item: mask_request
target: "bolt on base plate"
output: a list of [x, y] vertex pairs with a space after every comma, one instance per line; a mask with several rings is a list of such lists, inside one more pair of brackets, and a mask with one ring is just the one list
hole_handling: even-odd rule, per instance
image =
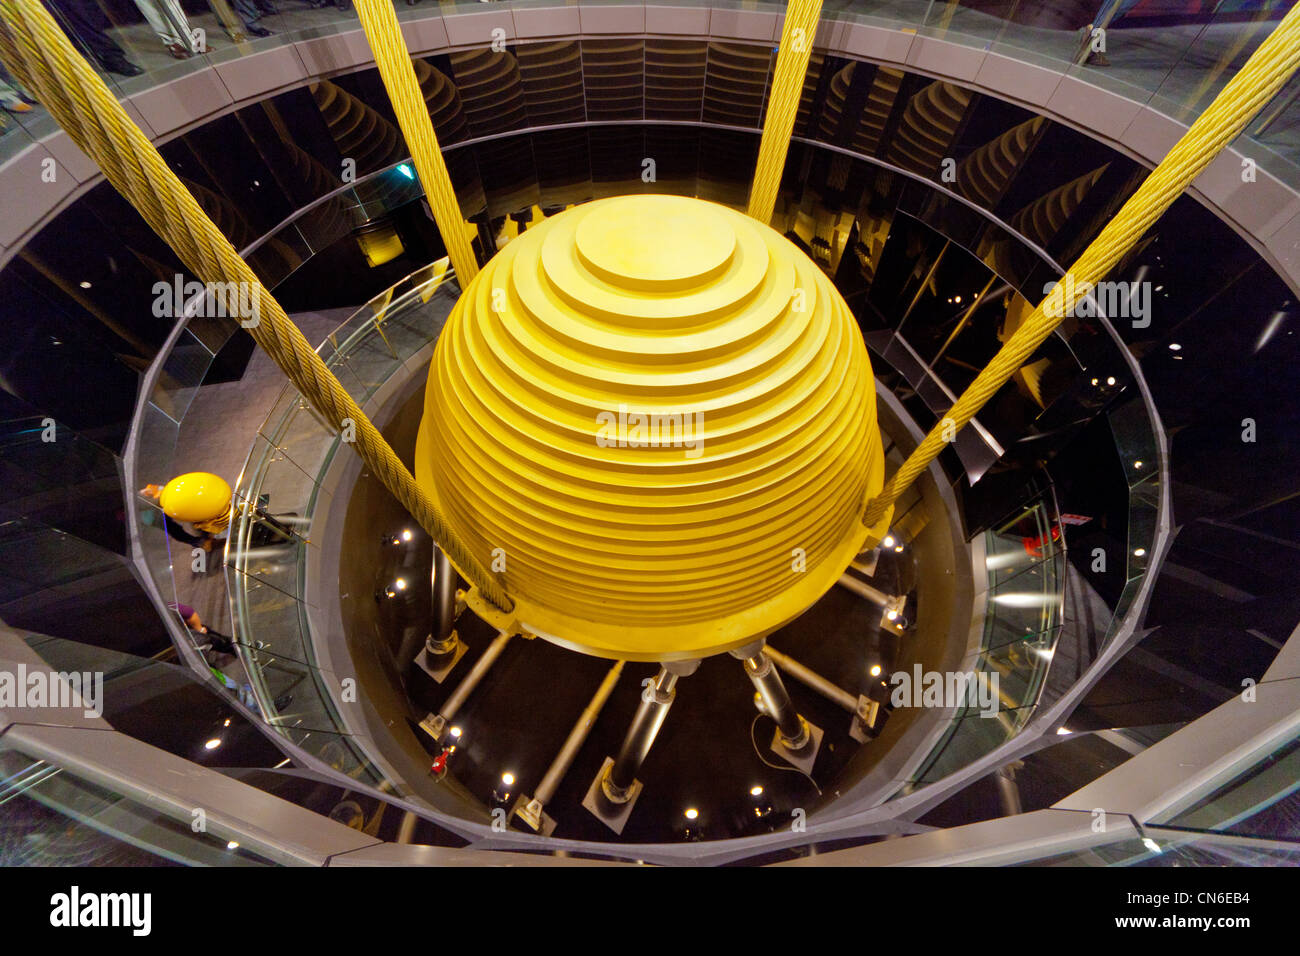
[[859, 695], [857, 710], [853, 716], [850, 731], [850, 737], [860, 743], [864, 743], [874, 738], [867, 732], [873, 728], [875, 719], [878, 713], [879, 704], [870, 700], [864, 695]]
[[613, 758], [607, 757], [583, 799], [582, 805], [615, 833], [621, 834], [643, 788], [642, 783], [638, 780], [633, 781], [628, 800], [621, 804], [615, 804], [608, 800], [603, 793], [602, 782], [614, 763]]
[[805, 719], [808, 729], [810, 739], [801, 751], [791, 751], [782, 743], [779, 729], [775, 730], [770, 746], [773, 753], [810, 777], [820, 748], [824, 734], [820, 728]]
[[437, 683], [441, 684], [455, 667], [468, 650], [468, 646], [458, 638], [454, 650], [448, 654], [435, 657], [429, 654], [427, 646], [421, 648], [415, 659], [415, 664]]

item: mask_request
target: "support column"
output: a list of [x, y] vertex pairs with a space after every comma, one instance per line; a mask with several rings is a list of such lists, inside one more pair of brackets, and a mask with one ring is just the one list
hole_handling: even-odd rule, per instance
[[583, 805], [616, 833], [621, 833], [644, 785], [636, 778], [675, 697], [675, 686], [679, 677], [688, 676], [698, 670], [699, 660], [664, 663], [655, 678], [646, 680], [640, 704], [616, 757], [612, 759], [607, 757], [583, 801]]
[[1018, 815], [1023, 812], [1019, 790], [1015, 778], [1016, 771], [1024, 767], [1023, 761], [1013, 761], [1012, 763], [1002, 766], [995, 772], [994, 777], [998, 789], [1000, 806], [1004, 816]]
[[775, 752], [805, 774], [810, 774], [820, 747], [822, 731], [804, 719], [795, 709], [778, 671], [764, 651], [764, 641], [760, 640], [744, 647], [728, 652], [742, 662], [745, 670], [756, 690], [756, 704], [761, 712], [773, 718], [778, 726], [771, 746]]
[[549, 836], [554, 830], [557, 823], [544, 812], [544, 807], [551, 800], [589, 733], [591, 728], [615, 687], [624, 667], [624, 662], [618, 660], [610, 669], [589, 703], [573, 727], [557, 755], [531, 798], [526, 795], [521, 796], [514, 809], [514, 814], [536, 832]]
[[769, 646], [764, 648], [763, 654], [783, 671], [854, 715], [849, 735], [861, 743], [868, 739], [867, 732], [874, 724], [879, 704], [864, 695], [855, 696], [801, 663]]
[[503, 631], [489, 646], [436, 714], [429, 714], [420, 724], [421, 728], [431, 735], [440, 745], [450, 722], [473, 691], [500, 656], [513, 635]]
[[460, 639], [454, 627], [458, 614], [457, 577], [450, 561], [442, 550], [433, 545], [432, 592], [432, 610], [430, 628], [424, 647], [416, 657], [416, 664], [438, 683], [442, 683], [468, 649]]

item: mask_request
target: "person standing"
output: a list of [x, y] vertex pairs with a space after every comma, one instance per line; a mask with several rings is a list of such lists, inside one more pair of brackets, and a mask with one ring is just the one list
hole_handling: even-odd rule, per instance
[[195, 53], [201, 52], [194, 38], [194, 33], [182, 8], [177, 0], [134, 0], [135, 4], [149, 25], [159, 37], [168, 53], [178, 59], [186, 59]]
[[[1120, 19], [1142, 0], [1102, 0], [1093, 21], [1081, 28], [1082, 46], [1075, 60], [1086, 65], [1106, 67], [1111, 65], [1106, 55], [1105, 32], [1114, 20]], [[1094, 49], [1094, 36], [1099, 31], [1102, 38], [1099, 49]]]
[[44, 0], [47, 6], [65, 31], [103, 71], [127, 77], [143, 74], [143, 69], [128, 60], [122, 48], [106, 35], [106, 30], [109, 24], [102, 11], [92, 0]]

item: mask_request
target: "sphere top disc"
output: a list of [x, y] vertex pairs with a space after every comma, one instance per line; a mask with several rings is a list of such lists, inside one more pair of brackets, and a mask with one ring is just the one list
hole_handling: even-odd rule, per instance
[[883, 461], [870, 364], [856, 319], [825, 273], [792, 243], [767, 226], [724, 206], [683, 196], [637, 195], [588, 202], [540, 222], [502, 248], [465, 289], [440, 335], [430, 369], [416, 453], [416, 477], [483, 568], [491, 568], [515, 603], [518, 622], [532, 633], [586, 653], [629, 660], [689, 659], [740, 647], [794, 619], [832, 587], [867, 537], [861, 518], [865, 503], [883, 484]]
[[706, 205], [685, 197], [651, 195], [626, 197], [618, 204], [605, 204], [582, 219], [573, 236], [577, 253], [592, 272], [618, 287], [658, 292], [689, 289], [717, 276], [731, 259], [736, 247], [735, 231]]

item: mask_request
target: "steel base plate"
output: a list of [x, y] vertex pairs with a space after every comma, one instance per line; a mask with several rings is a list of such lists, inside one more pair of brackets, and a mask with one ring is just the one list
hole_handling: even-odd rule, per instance
[[621, 834], [642, 791], [644, 785], [638, 780], [634, 780], [628, 802], [621, 804], [614, 804], [607, 800], [601, 788], [601, 782], [613, 764], [613, 758], [607, 757], [583, 799], [582, 805], [615, 833]]
[[535, 814], [528, 811], [528, 805], [533, 799], [525, 793], [518, 798], [512, 808], [511, 816], [533, 832], [539, 833], [544, 836], [551, 836], [557, 827], [557, 822], [542, 809]]
[[421, 649], [415, 660], [416, 665], [440, 685], [454, 668], [467, 651], [468, 647], [463, 641], [457, 640], [456, 646], [450, 654], [435, 658], [430, 655], [426, 646]]
[[807, 722], [811, 739], [801, 751], [795, 752], [788, 749], [782, 744], [779, 729], [774, 732], [774, 736], [770, 745], [773, 753], [810, 777], [824, 736], [823, 731], [817, 726]]

